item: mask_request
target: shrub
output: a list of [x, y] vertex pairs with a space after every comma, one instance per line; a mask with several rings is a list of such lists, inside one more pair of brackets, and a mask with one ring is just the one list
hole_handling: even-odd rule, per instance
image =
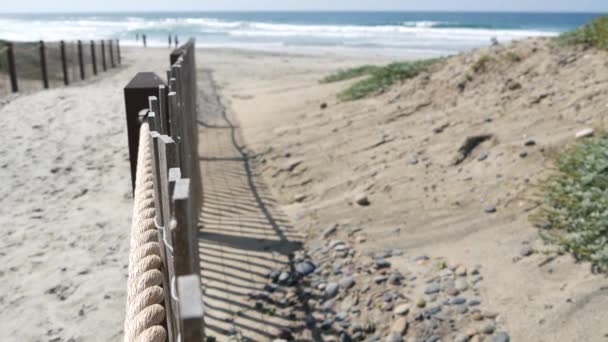
[[330, 83], [342, 81], [351, 79], [367, 75], [371, 73], [379, 68], [378, 66], [368, 65], [342, 70], [341, 70], [324, 78], [319, 82], [323, 83]]
[[490, 64], [495, 59], [487, 55], [485, 55], [481, 57], [471, 66], [471, 69], [473, 73], [477, 73], [482, 72], [486, 70], [489, 63]]
[[584, 45], [590, 47], [594, 47], [605, 50], [608, 50], [608, 15], [597, 19], [586, 25], [572, 31], [561, 34], [558, 38], [558, 41], [564, 44], [571, 45]]

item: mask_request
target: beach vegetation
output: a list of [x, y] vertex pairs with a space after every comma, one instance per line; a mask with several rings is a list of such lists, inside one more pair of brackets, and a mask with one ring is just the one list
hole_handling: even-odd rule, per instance
[[574, 30], [562, 34], [557, 38], [560, 43], [568, 45], [583, 45], [589, 47], [593, 47], [605, 50], [608, 50], [608, 16], [604, 16], [595, 20], [588, 24]]
[[490, 56], [486, 55], [485, 55], [481, 57], [476, 61], [475, 61], [471, 67], [471, 71], [474, 73], [478, 73], [486, 71], [489, 64], [494, 61], [494, 58]]
[[594, 271], [606, 271], [608, 267], [608, 134], [602, 135], [579, 142], [556, 156], [557, 171], [543, 184], [544, 204], [541, 215], [545, 221], [545, 229], [540, 232], [544, 238], [561, 246], [565, 252], [569, 252], [578, 260], [591, 261]]
[[429, 70], [430, 67], [443, 59], [442, 58], [432, 59], [392, 63], [385, 66], [365, 66], [341, 71], [327, 77], [322, 81], [329, 82], [351, 78], [366, 76], [364, 79], [357, 81], [338, 95], [341, 100], [347, 101], [360, 99], [383, 90], [397, 82], [415, 77], [421, 73]]
[[521, 61], [522, 61], [523, 58], [517, 53], [513, 51], [509, 51], [505, 54], [505, 58], [509, 61], [513, 63], [517, 63]]

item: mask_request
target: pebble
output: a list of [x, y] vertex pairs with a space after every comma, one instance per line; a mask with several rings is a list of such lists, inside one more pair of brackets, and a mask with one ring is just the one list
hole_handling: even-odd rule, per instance
[[376, 259], [375, 262], [376, 267], [379, 269], [385, 268], [389, 268], [391, 266], [390, 262], [384, 259]]
[[408, 304], [402, 304], [395, 307], [394, 312], [395, 315], [399, 315], [399, 316], [408, 314], [410, 310], [410, 305]]
[[466, 276], [467, 274], [467, 268], [461, 265], [457, 267], [454, 273], [459, 276]]
[[536, 145], [536, 144], [535, 140], [531, 139], [527, 140], [524, 144], [524, 146], [532, 146]]
[[487, 213], [494, 213], [498, 210], [497, 209], [495, 205], [488, 205], [490, 206], [486, 206], [484, 210]]
[[498, 332], [497, 334], [493, 336], [491, 341], [494, 342], [509, 342], [510, 340], [510, 339], [509, 335], [505, 332]]
[[426, 305], [426, 300], [423, 298], [421, 297], [416, 300], [416, 306], [420, 308], [424, 308]]
[[481, 304], [482, 303], [478, 300], [470, 300], [468, 304], [470, 306], [477, 306]]
[[471, 317], [474, 321], [479, 321], [483, 320], [483, 315], [479, 312], [474, 312]]
[[461, 297], [456, 297], [451, 300], [450, 303], [454, 305], [460, 305], [466, 303], [466, 299]]
[[338, 284], [331, 282], [333, 283], [328, 283], [326, 287], [325, 288], [325, 293], [327, 298], [332, 298], [336, 296], [338, 294], [339, 290]]
[[417, 157], [416, 156], [412, 156], [412, 158], [410, 159], [408, 163], [411, 165], [415, 165], [419, 163], [417, 162], [419, 162]]
[[434, 294], [439, 292], [441, 288], [440, 284], [436, 283], [434, 283], [430, 285], [425, 289], [425, 294], [430, 295], [430, 294]]
[[453, 287], [449, 287], [446, 291], [447, 294], [451, 296], [456, 296], [460, 294], [460, 291], [457, 289]]
[[386, 342], [403, 342], [403, 338], [400, 334], [394, 333], [392, 333], [388, 335], [386, 339]]
[[416, 262], [429, 260], [429, 257], [425, 255], [419, 255], [421, 256], [417, 256], [412, 259], [413, 262]]
[[391, 327], [390, 332], [398, 334], [403, 335], [407, 332], [408, 326], [407, 318], [405, 317], [401, 317], [396, 320]]
[[315, 267], [311, 262], [305, 261], [304, 262], [298, 263], [296, 266], [296, 272], [302, 276], [306, 276], [310, 274], [315, 271]]
[[338, 227], [338, 224], [333, 224], [328, 227], [322, 232], [322, 236], [323, 238], [327, 238], [335, 233]]
[[393, 298], [394, 300], [394, 295], [390, 292], [385, 292], [383, 296], [383, 300], [386, 302], [392, 302]]
[[520, 251], [520, 256], [525, 257], [527, 257], [533, 254], [534, 253], [534, 249], [532, 247], [528, 246], [524, 246]]
[[378, 277], [374, 277], [373, 281], [377, 284], [383, 283], [383, 282], [387, 281], [388, 277], [386, 276], [376, 276]]
[[368, 198], [365, 194], [360, 194], [355, 197], [355, 201], [358, 205], [363, 206], [369, 206], [371, 203]]
[[465, 305], [460, 305], [458, 308], [458, 312], [461, 314], [466, 314], [468, 311], [468, 307]]
[[594, 130], [591, 128], [586, 128], [577, 132], [575, 136], [577, 140], [578, 139], [594, 136]]
[[367, 342], [378, 342], [380, 341], [380, 337], [376, 335], [372, 335], [367, 338]]
[[489, 324], [484, 325], [482, 329], [482, 332], [489, 335], [490, 334], [494, 333], [495, 329], [495, 326], [491, 323], [487, 323]]
[[482, 161], [486, 160], [488, 158], [488, 154], [487, 153], [483, 153], [479, 155], [477, 159], [477, 160], [481, 162]]
[[469, 341], [469, 337], [468, 336], [464, 334], [459, 333], [457, 334], [456, 334], [453, 341], [456, 342], [467, 342]]
[[389, 284], [394, 285], [400, 285], [402, 281], [405, 278], [399, 273], [394, 273], [390, 275], [388, 280]]
[[521, 158], [526, 158], [528, 156], [528, 152], [524, 151], [520, 153], [519, 156]]
[[339, 286], [344, 289], [349, 289], [353, 286], [355, 282], [353, 277], [351, 276], [346, 276], [348, 277], [343, 277], [339, 282]]
[[281, 273], [278, 278], [278, 282], [281, 283], [285, 283], [289, 280], [290, 276], [289, 273], [285, 272], [281, 272]]

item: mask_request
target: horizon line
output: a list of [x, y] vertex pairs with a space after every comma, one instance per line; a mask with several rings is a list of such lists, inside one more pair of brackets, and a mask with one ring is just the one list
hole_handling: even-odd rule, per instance
[[117, 14], [140, 13], [172, 13], [179, 14], [191, 12], [204, 13], [307, 13], [376, 13], [398, 12], [403, 13], [418, 13], [422, 12], [431, 13], [480, 13], [531, 14], [608, 14], [608, 11], [588, 11], [578, 10], [572, 11], [568, 10], [558, 11], [524, 10], [418, 10], [396, 9], [380, 9], [376, 10], [354, 9], [331, 9], [327, 10], [321, 9], [290, 9], [286, 10], [282, 9], [254, 10], [216, 10], [191, 9], [187, 10], [121, 10], [77, 11], [46, 11], [34, 12], [25, 10], [13, 12], [4, 12], [0, 11], [1, 15], [22, 14], [100, 14]]

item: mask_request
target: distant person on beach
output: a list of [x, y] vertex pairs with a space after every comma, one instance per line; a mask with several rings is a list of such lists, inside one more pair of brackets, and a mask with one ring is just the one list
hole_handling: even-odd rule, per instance
[[175, 40], [174, 38], [175, 43], [175, 47], [177, 48], [179, 44], [178, 36], [176, 34], [175, 36]]
[[169, 33], [168, 39], [168, 43], [170, 49], [172, 45], [172, 37]]
[[142, 34], [143, 45], [145, 49], [146, 46], [147, 48], [147, 38], [145, 34]]

